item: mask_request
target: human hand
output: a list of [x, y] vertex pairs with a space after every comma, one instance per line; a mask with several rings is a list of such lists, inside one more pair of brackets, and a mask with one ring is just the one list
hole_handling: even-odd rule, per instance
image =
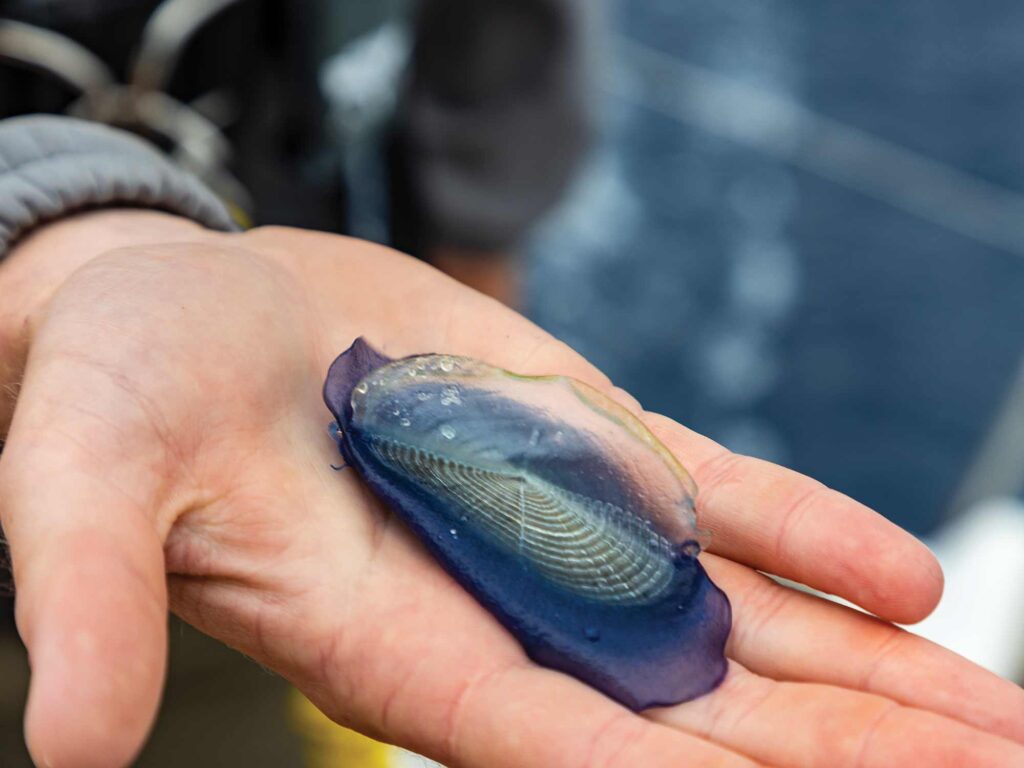
[[167, 604], [186, 620], [285, 676], [337, 721], [459, 767], [849, 765], [1024, 765], [1024, 692], [952, 654], [875, 618], [779, 586], [756, 572], [765, 570], [845, 597], [884, 619], [907, 622], [924, 617], [939, 597], [942, 576], [930, 554], [909, 536], [860, 505], [788, 470], [733, 454], [661, 416], [642, 417], [693, 473], [699, 486], [698, 511], [713, 540], [702, 561], [734, 605], [730, 674], [719, 689], [700, 700], [634, 715], [571, 677], [535, 666], [496, 621], [449, 578], [351, 473], [330, 470], [337, 458], [319, 391], [329, 362], [359, 334], [392, 356], [432, 351], [469, 355], [523, 373], [561, 373], [585, 380], [636, 411], [639, 406], [575, 353], [514, 313], [414, 261], [383, 248], [334, 236], [275, 228], [227, 236], [165, 218], [160, 236], [138, 235], [148, 244], [95, 254], [136, 237], [110, 238], [89, 254], [96, 220], [61, 225], [73, 247], [44, 243], [47, 230], [20, 247], [0, 269], [0, 294], [39, 297], [3, 311], [0, 354], [9, 375], [24, 376], [0, 466], [0, 510], [15, 566], [19, 628], [31, 653], [33, 678], [26, 717], [27, 738], [36, 762], [56, 768], [123, 765], [132, 758], [153, 718], [163, 677]]

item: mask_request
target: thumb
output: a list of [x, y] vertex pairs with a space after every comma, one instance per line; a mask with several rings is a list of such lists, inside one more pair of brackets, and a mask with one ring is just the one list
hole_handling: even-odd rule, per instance
[[[137, 753], [154, 717], [162, 685], [166, 655], [166, 590], [161, 542], [151, 509], [154, 496], [146, 487], [148, 457], [134, 446], [131, 431], [99, 414], [118, 414], [116, 389], [102, 372], [68, 359], [50, 360], [44, 365], [31, 358], [0, 466], [0, 518], [9, 543], [15, 581], [17, 621], [31, 660], [32, 678], [25, 720], [25, 737], [36, 765], [52, 768], [84, 768], [128, 765]], [[88, 403], [88, 410], [67, 403], [68, 391], [76, 392], [75, 403]]]

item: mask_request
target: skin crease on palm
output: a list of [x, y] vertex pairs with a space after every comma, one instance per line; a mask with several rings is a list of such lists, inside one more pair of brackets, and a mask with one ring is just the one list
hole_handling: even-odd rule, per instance
[[[918, 621], [933, 608], [942, 591], [942, 573], [925, 547], [865, 507], [789, 470], [735, 455], [660, 415], [641, 416], [694, 474], [699, 486], [698, 511], [713, 540], [702, 560], [734, 605], [729, 674], [720, 689], [693, 702], [635, 715], [574, 679], [533, 665], [503, 628], [440, 569], [396, 519], [371, 497], [352, 470], [331, 471], [337, 457], [320, 391], [327, 365], [360, 334], [391, 356], [436, 351], [467, 355], [522, 373], [571, 375], [600, 388], [639, 414], [639, 405], [575, 353], [505, 307], [398, 253], [352, 239], [283, 228], [215, 235], [174, 217], [139, 210], [90, 213], [44, 228], [23, 242], [0, 267], [0, 384], [11, 393], [0, 412], [7, 445], [0, 461], [0, 511], [14, 562], [19, 630], [29, 649], [33, 672], [25, 734], [36, 763], [57, 768], [96, 768], [129, 764], [155, 716], [164, 672], [167, 609], [288, 678], [335, 720], [458, 767], [607, 768], [614, 766], [1024, 766], [1024, 691], [886, 621]], [[779, 586], [757, 571], [771, 572], [847, 598], [879, 618]]]

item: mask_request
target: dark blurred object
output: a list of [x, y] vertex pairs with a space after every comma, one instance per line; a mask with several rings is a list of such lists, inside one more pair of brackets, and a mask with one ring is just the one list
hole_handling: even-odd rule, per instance
[[[1004, 435], [1024, 348], [1024, 92], [1017, 86], [1024, 66], [1024, 5], [1008, 0], [973, 7], [969, 15], [953, 0], [868, 6], [792, 0], [769, 4], [753, 0], [725, 0], [713, 3], [683, 2], [618, 3], [616, 65], [608, 80], [609, 136], [566, 212], [537, 249], [537, 265], [531, 280], [533, 311], [542, 324], [582, 351], [644, 403], [737, 450], [782, 462], [844, 491], [919, 534], [931, 534], [969, 499], [1013, 491], [1012, 472], [968, 470], [993, 446], [1024, 443], [1024, 434]], [[974, 477], [1002, 478], [982, 490]]]
[[[258, 0], [125, 0], [105, 2], [7, 0], [0, 4], [2, 50], [11, 66], [0, 66], [0, 117], [30, 112], [66, 112], [131, 128], [170, 151], [255, 220], [338, 231], [344, 227], [343, 195], [323, 127], [324, 106], [317, 87], [315, 48], [310, 42], [316, 29], [318, 4], [312, 0], [277, 2]], [[83, 86], [98, 85], [105, 86], [81, 92]], [[53, 62], [66, 63], [58, 72]]]
[[15, 630], [13, 607], [13, 598], [14, 590], [10, 554], [2, 528], [0, 526], [0, 636]]
[[415, 22], [414, 44], [408, 82], [398, 108], [394, 164], [396, 225], [393, 243], [401, 250], [420, 255], [439, 245], [479, 253], [506, 251], [519, 245], [525, 230], [557, 199], [586, 146], [589, 131], [588, 46], [596, 5], [590, 0], [431, 0], [421, 3]]
[[[0, 756], [2, 756], [4, 768], [33, 768], [26, 750], [22, 733], [22, 714], [28, 687], [29, 670], [26, 652], [14, 632], [0, 631], [0, 678], [3, 682], [0, 686]], [[0, 619], [0, 626], [10, 618]]]
[[[0, 67], [0, 117], [31, 112], [63, 112], [129, 128], [157, 142], [258, 223], [286, 224], [340, 232], [348, 230], [339, 159], [350, 147], [335, 145], [325, 123], [325, 104], [316, 75], [331, 46], [323, 27], [333, 13], [344, 28], [346, 3], [338, 9], [317, 0], [128, 0], [99, 4], [63, 0], [52, 3], [6, 0], [0, 7], [0, 57], [14, 66]], [[527, 228], [559, 196], [586, 143], [588, 130], [587, 47], [595, 6], [580, 0], [423, 0], [411, 21], [410, 68], [403, 83], [382, 83], [397, 90], [389, 144], [391, 242], [401, 249], [425, 257], [435, 245], [485, 254], [510, 250], [519, 244]], [[362, 194], [363, 178], [348, 178], [353, 196]]]

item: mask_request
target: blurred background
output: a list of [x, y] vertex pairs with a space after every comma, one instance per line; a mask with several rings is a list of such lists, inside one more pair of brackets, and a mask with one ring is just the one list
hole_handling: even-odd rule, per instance
[[[859, 499], [930, 542], [947, 570], [947, 593], [936, 615], [915, 629], [1011, 679], [1024, 680], [1024, 207], [1024, 6], [1011, 0], [964, 4], [951, 0], [855, 5], [795, 0], [378, 0], [297, 0], [0, 0], [0, 117], [36, 111], [65, 112], [129, 128], [153, 140], [229, 200], [241, 224], [288, 224], [343, 232], [394, 245], [519, 309], [587, 356], [645, 404], [739, 451], [791, 466]], [[175, 623], [167, 701], [141, 766], [420, 766], [424, 760], [371, 744], [327, 723], [273, 675]], [[19, 738], [26, 673], [7, 603], [0, 649], [0, 763], [28, 765]]]

